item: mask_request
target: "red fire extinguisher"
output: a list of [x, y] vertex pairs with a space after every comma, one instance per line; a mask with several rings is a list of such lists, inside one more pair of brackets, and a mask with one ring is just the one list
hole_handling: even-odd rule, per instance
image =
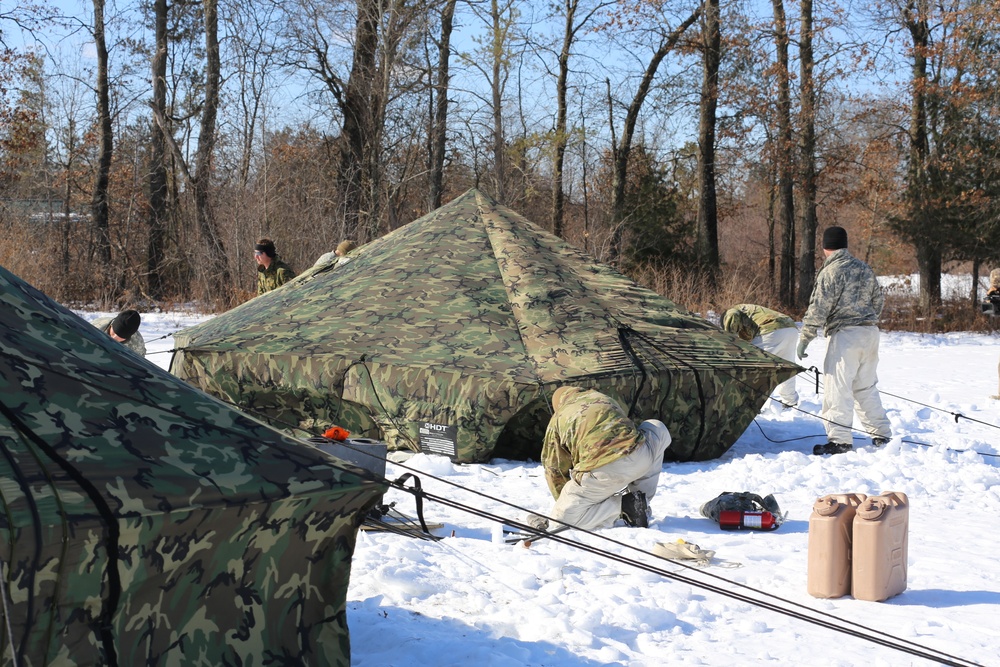
[[777, 528], [774, 516], [771, 512], [765, 511], [750, 511], [724, 510], [719, 513], [719, 522], [720, 528], [727, 530], [740, 530], [744, 529], [767, 530], [773, 530]]

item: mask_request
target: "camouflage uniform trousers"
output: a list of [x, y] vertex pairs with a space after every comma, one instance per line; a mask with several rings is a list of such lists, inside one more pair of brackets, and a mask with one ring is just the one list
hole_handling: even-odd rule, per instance
[[[763, 334], [753, 339], [752, 344], [768, 352], [793, 363], [798, 363], [796, 356], [796, 347], [798, 339], [798, 330], [794, 327], [782, 327], [771, 332]], [[795, 376], [778, 385], [776, 392], [781, 401], [787, 405], [796, 405], [799, 398], [795, 388]]]
[[830, 336], [824, 363], [824, 393], [821, 417], [827, 421], [825, 426], [829, 441], [848, 444], [853, 442], [852, 427], [855, 407], [864, 430], [874, 437], [891, 438], [891, 429], [876, 386], [877, 380], [878, 351], [880, 332], [876, 326], [855, 326], [841, 328]]
[[620, 491], [640, 491], [651, 499], [655, 494], [659, 476], [662, 470], [664, 453], [671, 441], [671, 436], [666, 426], [658, 420], [645, 420], [638, 428], [644, 437], [633, 451], [613, 461], [590, 472], [572, 475], [572, 479], [564, 486], [550, 514], [551, 518], [584, 529], [593, 529], [609, 525], [622, 514]]

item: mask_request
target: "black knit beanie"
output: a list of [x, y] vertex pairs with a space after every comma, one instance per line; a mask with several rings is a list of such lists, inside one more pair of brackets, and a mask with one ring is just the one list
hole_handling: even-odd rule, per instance
[[141, 322], [141, 318], [138, 312], [134, 310], [124, 310], [111, 323], [111, 328], [116, 335], [124, 339], [128, 339], [138, 331]]
[[825, 229], [823, 236], [822, 245], [823, 249], [832, 250], [836, 250], [848, 247], [848, 235], [844, 228], [837, 226], [832, 226]]

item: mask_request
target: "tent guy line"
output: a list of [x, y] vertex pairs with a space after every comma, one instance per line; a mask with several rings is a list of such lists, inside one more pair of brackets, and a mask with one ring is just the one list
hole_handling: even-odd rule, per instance
[[[957, 425], [960, 418], [974, 423], [1000, 430], [1000, 426], [984, 421], [969, 417], [959, 412], [954, 412], [886, 391], [880, 389], [878, 393], [952, 416]], [[817, 414], [807, 412], [796, 406], [787, 406], [804, 414], [812, 416], [822, 421], [841, 426], [845, 426], [870, 437], [874, 434], [855, 428], [851, 425], [840, 424], [834, 421], [826, 419]], [[984, 457], [996, 457], [1000, 455], [980, 452], [972, 448], [964, 449], [954, 449], [949, 447], [947, 451], [960, 452], [972, 452]], [[901, 438], [902, 442], [921, 446], [932, 447], [932, 444]], [[814, 366], [808, 370], [815, 370], [817, 374], [817, 395], [819, 392], [820, 385], [819, 378], [820, 372]], [[765, 435], [765, 437], [772, 442], [780, 442], [772, 440]]]
[[[422, 486], [408, 487], [401, 481], [408, 477], [393, 481], [386, 480], [393, 488], [427, 500], [483, 518], [516, 528], [539, 539], [545, 538], [610, 560], [729, 597], [785, 615], [919, 657], [958, 667], [983, 667], [977, 663], [921, 645], [891, 634], [823, 612], [754, 587], [734, 581], [679, 561], [669, 562], [732, 586], [738, 587], [808, 612], [804, 613], [703, 582], [689, 577], [584, 543], [561, 534], [566, 529], [573, 529], [608, 543], [648, 556], [650, 552], [600, 533], [580, 528], [551, 517], [546, 517], [550, 522], [560, 524], [560, 528], [553, 530], [540, 530], [520, 521], [425, 491]], [[392, 462], [396, 466], [408, 471], [407, 475], [419, 473], [438, 482], [508, 507], [524, 514], [533, 513], [529, 509], [506, 500], [467, 488], [457, 483], [408, 466], [402, 462]], [[842, 626], [837, 623], [855, 626], [857, 630]], [[455, 549], [450, 545], [445, 545], [450, 551]], [[825, 622], [821, 616], [832, 620]]]
[[[528, 525], [422, 490], [424, 498], [473, 515], [514, 526], [522, 530], [612, 561], [680, 582], [752, 605], [905, 653], [955, 667], [984, 667], [979, 664], [954, 655], [924, 646], [903, 638], [811, 608], [807, 606], [674, 560], [666, 559], [629, 544], [590, 530], [569, 527], [601, 540], [647, 556], [652, 556], [717, 580], [761, 595], [791, 607], [787, 607], [706, 582], [616, 553], [568, 537], [561, 531], [540, 531]], [[431, 475], [426, 475], [433, 479], [519, 510], [528, 511], [511, 503], [484, 493], [467, 489], [453, 482]], [[397, 463], [401, 468], [410, 469], [403, 464]], [[561, 521], [549, 519], [565, 526]], [[807, 612], [797, 611], [793, 607]]]
[[[708, 585], [661, 568], [649, 566], [633, 559], [591, 546], [555, 533], [537, 530], [521, 522], [429, 493], [421, 489], [411, 489], [390, 481], [390, 485], [402, 491], [481, 517], [516, 527], [523, 531], [553, 540], [628, 565], [699, 587], [789, 616], [920, 657], [959, 667], [977, 664], [949, 654], [933, 655], [934, 650], [887, 633], [883, 633], [768, 593], [710, 573], [702, 573], [731, 585], [740, 587], [782, 602], [862, 629], [854, 630], [770, 603], [729, 591], [721, 587]], [[435, 480], [504, 505], [523, 513], [530, 513], [528, 509], [507, 501], [465, 488], [458, 484], [411, 468], [402, 463], [392, 462], [397, 466], [415, 473], [419, 472]], [[585, 529], [584, 533], [643, 554], [648, 552], [627, 544]], [[377, 400], [381, 403], [365, 359], [361, 359], [356, 363], [365, 366]], [[285, 426], [310, 433], [307, 429], [287, 424]], [[670, 561], [696, 571], [693, 567], [674, 561]], [[873, 637], [873, 632], [886, 638]], [[549, 518], [553, 522], [567, 525], [562, 522]], [[818, 415], [802, 411], [819, 419]], [[567, 526], [579, 530], [575, 526]]]
[[[912, 399], [880, 390], [882, 394], [953, 416], [957, 425], [959, 418], [1000, 430], [1000, 426], [965, 416], [964, 414], [950, 411]], [[855, 427], [851, 424], [841, 424], [835, 421], [825, 418], [818, 414], [806, 411], [796, 406], [785, 406], [824, 422], [847, 428], [870, 437], [874, 434]], [[804, 372], [815, 372], [816, 391], [818, 395], [821, 388], [820, 376], [822, 372], [815, 366], [811, 366]], [[751, 391], [757, 391], [734, 375], [726, 373], [724, 369], [720, 368], [716, 371], [728, 376], [732, 380], [745, 386]], [[974, 449], [956, 450], [949, 448], [949, 451], [963, 452], [970, 451], [983, 456], [995, 457], [995, 454], [985, 454]], [[771, 440], [765, 433], [765, 438], [776, 443], [808, 438], [814, 436], [805, 436], [799, 438], [782, 441]], [[929, 446], [928, 444], [914, 441], [905, 441], [911, 444]], [[659, 350], [655, 341], [649, 340], [651, 346]], [[671, 356], [670, 351], [661, 350], [666, 355]], [[758, 428], [764, 433], [758, 423]], [[640, 337], [646, 338], [640, 333]]]

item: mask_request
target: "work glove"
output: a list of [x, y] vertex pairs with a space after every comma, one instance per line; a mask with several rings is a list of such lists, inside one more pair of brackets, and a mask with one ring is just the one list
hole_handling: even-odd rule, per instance
[[797, 356], [801, 359], [807, 358], [806, 349], [808, 346], [810, 341], [800, 338], [798, 343], [797, 350]]
[[548, 521], [545, 517], [532, 513], [527, 516], [525, 523], [526, 523], [537, 531], [546, 531], [550, 525]]
[[678, 539], [675, 543], [661, 542], [656, 543], [652, 550], [652, 553], [662, 558], [674, 560], [693, 560], [695, 565], [705, 566], [709, 565], [715, 554], [714, 550], [701, 549], [698, 545], [689, 543], [682, 539]]

